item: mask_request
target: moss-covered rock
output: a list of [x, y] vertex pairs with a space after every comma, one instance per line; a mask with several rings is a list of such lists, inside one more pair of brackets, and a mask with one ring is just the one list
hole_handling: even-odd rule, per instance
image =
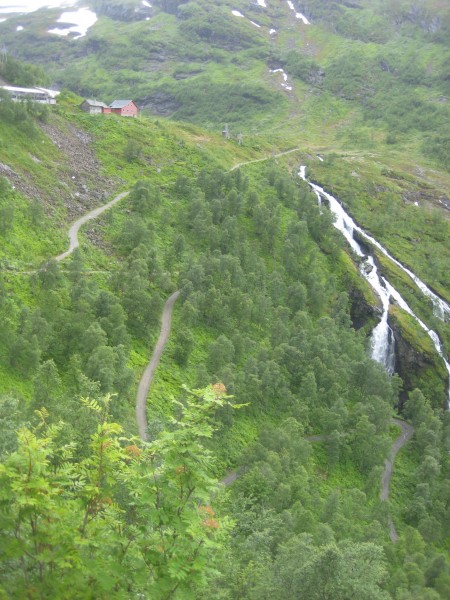
[[436, 350], [430, 337], [411, 316], [398, 307], [391, 307], [389, 314], [389, 324], [394, 332], [396, 343], [396, 371], [403, 380], [404, 388], [400, 396], [400, 408], [402, 407], [409, 391], [419, 388], [435, 407], [442, 407], [446, 404], [448, 392], [448, 384], [447, 373], [444, 363]]
[[354, 328], [358, 330], [363, 328], [368, 334], [373, 328], [380, 317], [382, 309], [380, 300], [376, 295], [368, 284], [361, 276], [356, 265], [346, 251], [342, 251], [339, 257], [338, 264], [348, 291], [350, 302], [350, 317]]

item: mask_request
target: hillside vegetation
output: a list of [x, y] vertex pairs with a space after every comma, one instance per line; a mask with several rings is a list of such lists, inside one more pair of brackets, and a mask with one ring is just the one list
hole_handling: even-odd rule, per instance
[[[444, 239], [448, 239], [449, 184], [448, 96], [450, 53], [448, 46], [449, 11], [444, 2], [421, 2], [340, 2], [310, 1], [298, 6], [311, 22], [306, 26], [284, 0], [264, 3], [199, 1], [195, 3], [156, 1], [151, 9], [134, 0], [114, 3], [92, 2], [100, 18], [84, 38], [74, 40], [46, 33], [55, 18], [55, 11], [42, 11], [0, 22], [0, 30], [9, 54], [44, 66], [47, 80], [85, 96], [110, 101], [119, 97], [133, 97], [143, 108], [153, 114], [191, 122], [218, 133], [227, 122], [233, 137], [243, 133], [245, 142], [272, 149], [301, 146], [327, 157], [326, 164], [312, 163], [315, 178], [337, 192], [363, 227], [373, 232], [381, 242], [441, 294], [450, 300], [447, 264], [450, 258]], [[26, 24], [23, 31], [15, 32], [18, 22]], [[289, 78], [285, 81], [279, 69], [283, 69]], [[237, 10], [243, 17], [231, 14]]]
[[[446, 597], [448, 589], [446, 486], [447, 457], [442, 444], [445, 426], [418, 390], [406, 408], [420, 434], [409, 459], [414, 467], [396, 483], [395, 516], [403, 541], [393, 548], [388, 537], [386, 506], [378, 500], [380, 471], [391, 440], [390, 419], [400, 385], [367, 356], [364, 328], [355, 333], [350, 318], [350, 297], [364, 289], [326, 212], [320, 212], [315, 198], [297, 177], [292, 178], [278, 158], [229, 172], [223, 165], [252, 158], [252, 151], [193, 128], [147, 120], [89, 117], [70, 107], [79, 101], [69, 95], [41, 126], [32, 112], [17, 124], [8, 122], [15, 149], [10, 162], [23, 191], [2, 180], [3, 207], [15, 207], [2, 231], [8, 268], [2, 273], [2, 457], [2, 583], [5, 594], [19, 598], [36, 590], [41, 597], [64, 597], [75, 584], [83, 597], [203, 597], [247, 598], [321, 593], [324, 586], [337, 598], [354, 591], [368, 598]], [[45, 131], [83, 134], [96, 160], [99, 181], [115, 181], [118, 189], [132, 189], [131, 194], [83, 232], [80, 249], [59, 265], [50, 258], [64, 249], [65, 215], [77, 212], [78, 191], [54, 201], [46, 169], [64, 178], [70, 154], [48, 138]], [[148, 413], [151, 444], [146, 450], [133, 435], [135, 381], [150, 354], [165, 297], [181, 288], [171, 339], [151, 393]], [[242, 406], [237, 412], [219, 392], [203, 391], [205, 406], [181, 388], [183, 382], [196, 389], [220, 380]], [[211, 507], [214, 479], [236, 464], [247, 470], [226, 495], [218, 494]], [[19, 133], [24, 125], [42, 143], [33, 150], [35, 173], [27, 174], [30, 145]], [[35, 209], [25, 194], [27, 180], [40, 192]], [[44, 243], [28, 235], [35, 215], [37, 231], [48, 232]], [[332, 558], [334, 567], [325, 581], [321, 565]], [[322, 434], [323, 442], [313, 446], [306, 435]], [[286, 560], [286, 553], [296, 556], [295, 565]], [[130, 159], [129, 144], [139, 149]], [[372, 572], [363, 567], [371, 556]], [[85, 192], [87, 197], [94, 189], [92, 180]], [[444, 394], [441, 383], [432, 394]], [[151, 485], [152, 468], [158, 475]]]
[[[24, 31], [16, 32], [19, 16], [0, 23], [8, 52], [0, 67], [0, 75], [17, 85], [65, 85], [55, 108], [13, 103], [3, 92], [0, 99], [0, 547], [0, 598], [296, 599], [439, 600], [450, 596], [450, 448], [447, 373], [429, 338], [405, 312], [396, 306], [391, 317], [411, 358], [403, 381], [370, 359], [369, 336], [379, 318], [380, 302], [358, 272], [358, 266], [327, 210], [298, 175], [299, 165], [308, 165], [308, 176], [341, 199], [357, 221], [445, 298], [449, 299], [446, 130], [448, 11], [438, 2], [336, 2], [306, 0], [295, 7], [312, 23], [306, 26], [286, 2], [226, 2], [154, 0], [152, 8], [130, 0], [88, 2], [100, 18], [84, 39], [75, 40], [46, 34], [59, 12], [46, 9], [20, 18]], [[178, 289], [171, 334], [150, 391], [147, 408], [149, 444], [137, 438], [135, 389], [157, 339], [164, 301]], [[438, 332], [447, 350], [450, 340], [449, 325], [437, 319], [401, 270], [378, 257], [381, 266], [421, 318]], [[139, 119], [87, 115], [78, 110], [82, 95], [108, 100], [131, 96], [148, 109]], [[397, 457], [388, 502], [379, 499], [386, 458], [401, 432], [393, 417], [399, 404], [415, 435]], [[68, 224], [123, 192], [130, 193], [80, 230], [80, 248], [60, 262], [54, 258], [67, 249]], [[225, 122], [231, 129], [230, 141], [220, 134]], [[217, 484], [229, 472], [232, 485]], [[24, 64], [12, 56], [29, 59], [39, 67]]]
[[[305, 26], [284, 1], [267, 2], [265, 7], [243, 1], [214, 3], [204, 0], [193, 3], [156, 1], [146, 14], [134, 13], [133, 19], [126, 7], [142, 7], [142, 2], [91, 3], [100, 18], [84, 39], [72, 40], [47, 34], [44, 27], [54, 19], [54, 12], [44, 11], [29, 15], [24, 31], [15, 32], [16, 18], [0, 24], [9, 53], [47, 67], [53, 82], [88, 96], [102, 96], [106, 101], [131, 95], [141, 104], [157, 114], [193, 121], [203, 126], [216, 127], [228, 122], [246, 132], [306, 134], [309, 138], [321, 128], [321, 139], [335, 142], [339, 139], [361, 149], [377, 142], [382, 134], [390, 146], [409, 144], [448, 167], [448, 135], [443, 127], [448, 120], [448, 49], [449, 9], [430, 0], [418, 6], [412, 2], [328, 2], [317, 0], [302, 3], [302, 10], [312, 23]], [[284, 67], [291, 80], [292, 89], [282, 89], [279, 76], [269, 70]], [[237, 10], [244, 17], [233, 16], [232, 9]]]

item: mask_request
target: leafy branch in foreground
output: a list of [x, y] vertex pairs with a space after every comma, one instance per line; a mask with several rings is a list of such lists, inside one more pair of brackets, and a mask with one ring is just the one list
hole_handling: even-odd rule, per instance
[[87, 457], [77, 463], [74, 444], [59, 442], [63, 424], [47, 425], [48, 412], [36, 411], [41, 423], [33, 429], [23, 428], [18, 432], [18, 450], [10, 454], [0, 466], [0, 580], [0, 593], [12, 598], [72, 598], [74, 590], [79, 598], [144, 598], [161, 599], [193, 597], [214, 571], [215, 557], [226, 537], [229, 524], [216, 518], [210, 502], [217, 489], [215, 480], [211, 477], [212, 457], [202, 444], [203, 439], [211, 437], [214, 430], [212, 419], [215, 411], [230, 401], [216, 386], [188, 393], [184, 403], [174, 402], [182, 415], [153, 442], [149, 444], [124, 437], [121, 426], [108, 420], [109, 395], [99, 401], [87, 399], [82, 404], [97, 415], [98, 426], [90, 441], [90, 451]]

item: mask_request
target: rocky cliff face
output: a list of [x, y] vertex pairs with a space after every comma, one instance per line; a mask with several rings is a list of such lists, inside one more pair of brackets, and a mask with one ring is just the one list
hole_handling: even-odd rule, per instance
[[396, 371], [403, 381], [404, 385], [404, 389], [400, 396], [400, 409], [407, 398], [407, 392], [413, 390], [417, 381], [418, 373], [432, 366], [432, 362], [423, 354], [417, 350], [414, 346], [403, 337], [402, 331], [396, 322], [391, 320], [390, 324], [395, 336], [395, 349]]
[[117, 21], [126, 22], [141, 21], [154, 15], [153, 7], [146, 6], [141, 2], [129, 3], [106, 0], [93, 1], [93, 7], [98, 15], [103, 15]]
[[181, 107], [181, 103], [176, 100], [171, 94], [163, 91], [157, 91], [152, 94], [144, 98], [139, 98], [139, 103], [142, 108], [149, 111], [154, 115], [160, 116], [169, 117], [177, 110]]
[[369, 321], [373, 321], [380, 318], [381, 314], [381, 310], [379, 307], [369, 304], [362, 291], [356, 287], [352, 287], [349, 292], [350, 302], [350, 316], [353, 327], [357, 330], [365, 326]]
[[445, 368], [443, 362], [437, 353], [421, 347], [417, 339], [410, 339], [407, 331], [395, 313], [390, 313], [389, 324], [395, 335], [395, 357], [396, 365], [395, 370], [403, 381], [403, 389], [399, 397], [399, 409], [401, 409], [408, 396], [409, 392], [419, 386], [422, 390], [436, 408], [444, 408], [448, 395], [448, 386], [443, 383], [447, 380]]
[[[55, 120], [51, 123], [41, 125], [43, 131], [60, 151], [61, 155], [61, 163], [57, 168], [55, 185], [58, 195], [63, 201], [67, 209], [68, 220], [72, 220], [84, 213], [90, 208], [106, 200], [118, 186], [118, 178], [114, 179], [102, 174], [102, 165], [97, 159], [91, 146], [92, 141], [89, 135], [72, 125], [66, 124], [63, 130]], [[44, 192], [30, 187], [29, 179], [23, 174], [18, 176], [17, 185], [20, 190], [30, 197], [36, 197], [41, 198], [44, 204], [51, 204], [51, 201]]]

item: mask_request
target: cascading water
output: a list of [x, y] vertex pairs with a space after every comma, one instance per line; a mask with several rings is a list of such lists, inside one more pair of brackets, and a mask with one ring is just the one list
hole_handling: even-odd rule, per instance
[[[360, 271], [379, 296], [382, 302], [383, 310], [382, 317], [379, 323], [373, 330], [371, 340], [372, 358], [384, 366], [387, 371], [390, 375], [394, 374], [395, 368], [395, 340], [393, 332], [388, 323], [388, 317], [391, 293], [389, 289], [379, 277], [373, 257], [369, 256], [363, 264]], [[367, 272], [367, 266], [371, 268]]]
[[450, 319], [450, 306], [435, 294], [413, 273], [388, 253], [386, 249], [376, 240], [359, 227], [347, 213], [338, 201], [319, 186], [306, 179], [306, 166], [301, 166], [298, 175], [309, 184], [319, 200], [325, 197], [328, 202], [330, 210], [335, 217], [334, 225], [344, 236], [355, 253], [360, 257], [365, 259], [361, 264], [360, 270], [362, 274], [380, 298], [383, 306], [383, 311], [381, 320], [372, 333], [371, 343], [372, 351], [372, 358], [383, 365], [390, 374], [394, 374], [395, 364], [395, 356], [394, 335], [388, 324], [388, 314], [391, 297], [404, 310], [414, 318], [427, 333], [433, 342], [436, 350], [443, 360], [449, 375], [449, 392], [448, 406], [450, 410], [450, 365], [443, 353], [439, 336], [425, 324], [412, 310], [396, 289], [383, 277], [379, 277], [373, 256], [368, 256], [363, 252], [359, 243], [353, 238], [355, 230], [364, 239], [374, 246], [399, 267], [413, 280], [425, 296], [433, 302], [434, 314], [443, 321]]
[[[361, 264], [360, 270], [362, 274], [381, 299], [383, 307], [383, 312], [381, 320], [373, 332], [371, 341], [372, 353], [372, 357], [383, 365], [390, 374], [393, 374], [395, 367], [395, 353], [394, 336], [392, 331], [387, 322], [388, 317], [389, 301], [390, 293], [380, 280], [374, 260], [372, 256], [368, 256]], [[362, 250], [360, 244], [354, 239], [353, 235], [356, 225], [336, 199], [329, 195], [320, 187], [310, 182], [306, 178], [306, 167], [301, 166], [299, 176], [310, 184], [318, 199], [321, 199], [323, 194], [327, 198], [331, 212], [336, 216], [334, 225], [344, 236], [353, 250], [359, 257], [364, 258], [365, 254]]]

